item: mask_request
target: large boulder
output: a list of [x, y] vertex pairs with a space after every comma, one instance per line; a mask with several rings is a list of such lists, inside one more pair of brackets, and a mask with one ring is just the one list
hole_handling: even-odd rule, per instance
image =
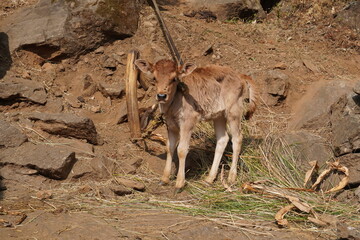
[[261, 5], [260, 0], [205, 0], [207, 1], [201, 0], [187, 0], [192, 6], [195, 11], [211, 11], [207, 14], [213, 13], [218, 19], [222, 21], [227, 20], [240, 19], [247, 20], [260, 19], [265, 17], [265, 13]]
[[293, 110], [294, 114], [292, 118], [289, 123], [289, 129], [314, 128], [325, 127], [326, 123], [330, 118], [324, 116], [328, 114], [332, 105], [337, 102], [340, 97], [345, 94], [352, 92], [353, 84], [345, 81], [335, 80], [337, 81], [331, 81], [321, 82], [314, 84], [300, 100], [294, 105]]
[[38, 145], [33, 144], [29, 142], [16, 148], [12, 148], [4, 149], [0, 152], [0, 164], [3, 165], [11, 164], [13, 165], [22, 166], [33, 169], [36, 169], [40, 174], [50, 178], [57, 179], [65, 179], [68, 175], [72, 167], [76, 161], [75, 154], [74, 152], [66, 148], [60, 146]]
[[350, 94], [344, 95], [335, 103], [331, 107], [330, 116], [332, 145], [333, 145], [335, 153], [338, 156], [354, 152], [360, 152], [360, 94], [352, 93], [354, 94]]
[[40, 104], [45, 104], [47, 100], [47, 96], [43, 84], [35, 81], [15, 78], [5, 82], [0, 82], [0, 99], [2, 102], [9, 101], [9, 102], [14, 101], [26, 101], [35, 103]]
[[105, 42], [128, 37], [133, 35], [137, 29], [140, 7], [140, 0], [105, 0], [101, 1], [95, 0], [74, 0], [70, 1], [64, 0], [40, 0], [34, 7], [26, 8], [7, 19], [6, 23], [0, 25], [0, 30], [8, 35], [10, 52], [20, 48], [35, 52], [45, 59], [58, 59], [70, 55], [79, 55], [85, 52], [96, 48]]
[[35, 127], [41, 128], [42, 130], [51, 134], [58, 135], [65, 137], [71, 137], [79, 139], [84, 139], [93, 144], [98, 144], [99, 140], [97, 132], [94, 124], [92, 120], [86, 117], [80, 117], [73, 114], [65, 113], [45, 113], [35, 112], [37, 113], [32, 113], [27, 116], [29, 119], [35, 122]]
[[24, 134], [17, 128], [8, 123], [8, 122], [0, 120], [0, 148], [3, 147], [15, 147], [19, 146], [25, 142], [26, 140], [27, 142], [27, 136]]

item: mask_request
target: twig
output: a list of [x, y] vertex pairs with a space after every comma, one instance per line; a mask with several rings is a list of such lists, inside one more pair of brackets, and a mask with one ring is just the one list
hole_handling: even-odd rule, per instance
[[169, 239], [162, 231], [161, 234], [165, 239], [169, 240]]
[[25, 225], [26, 225], [32, 222], [36, 219], [41, 215], [45, 213], [43, 212], [41, 212], [41, 213], [34, 217], [24, 224]]

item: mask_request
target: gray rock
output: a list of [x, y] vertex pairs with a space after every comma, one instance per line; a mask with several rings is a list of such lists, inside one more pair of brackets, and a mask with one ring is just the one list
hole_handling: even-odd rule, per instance
[[124, 61], [126, 61], [125, 54], [125, 52], [115, 52], [117, 53], [113, 53], [111, 54], [111, 58], [112, 58], [119, 64], [123, 65], [125, 64]]
[[279, 104], [286, 99], [290, 84], [288, 79], [289, 79], [288, 75], [287, 75], [279, 70], [270, 70], [268, 73], [268, 77], [265, 79], [267, 95], [265, 99], [266, 99], [267, 104], [271, 106], [277, 105]]
[[102, 62], [102, 66], [105, 68], [116, 70], [117, 66], [117, 62], [113, 57], [105, 56], [104, 56], [101, 62]]
[[208, 10], [214, 14], [218, 19], [222, 21], [226, 20], [241, 19], [246, 20], [261, 19], [265, 17], [265, 13], [260, 3], [260, 0], [206, 0], [208, 1], [200, 0], [188, 0], [195, 9], [204, 12], [204, 9]]
[[336, 155], [339, 156], [347, 153], [356, 152], [360, 152], [360, 95], [354, 94], [349, 94], [341, 97], [336, 103], [331, 106], [330, 116], [332, 145], [333, 145]]
[[[29, 191], [33, 192], [35, 190], [44, 190], [49, 188], [43, 183], [48, 181], [47, 177], [42, 175], [36, 170], [25, 167], [12, 164], [2, 165], [0, 168], [0, 190], [2, 184], [6, 188], [7, 192], [4, 194], [8, 199], [14, 197], [18, 197], [22, 198], [30, 197]], [[0, 194], [1, 196], [1, 189]]]
[[112, 192], [119, 196], [123, 196], [128, 195], [133, 193], [134, 192], [130, 189], [122, 185], [112, 184], [109, 188]]
[[5, 147], [15, 147], [19, 146], [25, 142], [26, 140], [27, 142], [27, 136], [24, 134], [17, 128], [8, 123], [8, 122], [0, 120], [0, 148], [4, 146]]
[[80, 117], [73, 114], [63, 113], [33, 113], [26, 116], [31, 120], [35, 121], [35, 126], [39, 127], [44, 131], [49, 133], [66, 137], [71, 137], [79, 139], [85, 139], [89, 142], [93, 144], [99, 144], [98, 135], [94, 124], [92, 120], [86, 117]]
[[88, 0], [74, 0], [70, 1], [64, 0], [41, 0], [33, 7], [26, 8], [14, 14], [4, 23], [0, 25], [0, 27], [9, 37], [9, 46], [11, 52], [17, 49], [22, 48], [36, 53], [45, 59], [59, 59], [71, 55], [79, 55], [87, 51], [98, 48], [102, 43], [116, 39], [122, 39], [133, 35], [137, 29], [140, 7], [140, 2], [131, 0], [110, 0], [106, 1]]
[[[92, 145], [79, 140], [73, 139], [66, 139], [67, 144], [68, 143], [67, 147], [72, 150], [76, 152], [77, 161], [74, 165], [69, 174], [68, 178], [71, 179], [88, 178], [86, 177], [93, 178], [101, 178], [106, 176], [101, 176], [102, 172], [98, 169], [93, 168], [93, 163], [94, 159], [98, 159], [95, 157], [94, 150], [94, 146]], [[106, 177], [110, 177], [110, 174], [107, 174]], [[109, 168], [110, 170], [110, 165]]]
[[144, 160], [141, 158], [130, 158], [132, 159], [127, 159], [127, 161], [124, 161], [120, 162], [120, 166], [119, 167], [123, 173], [128, 174], [136, 174], [137, 171], [139, 167], [143, 164]]
[[352, 154], [347, 154], [343, 156], [339, 157], [340, 162], [341, 164], [349, 169], [349, 184], [354, 186], [360, 184], [360, 153], [354, 153]]
[[127, 110], [127, 105], [125, 101], [122, 101], [119, 108], [117, 119], [118, 119], [117, 122], [119, 124], [123, 123], [128, 121]]
[[92, 169], [96, 174], [99, 178], [108, 178], [114, 174], [116, 170], [117, 163], [114, 161], [110, 159], [103, 156], [98, 156], [92, 159], [91, 159], [90, 163], [89, 163]]
[[95, 50], [94, 53], [99, 54], [103, 54], [105, 50], [106, 49], [102, 46], [101, 46]]
[[90, 106], [89, 110], [95, 113], [101, 113], [102, 111], [101, 107], [98, 105], [94, 106]]
[[71, 94], [67, 94], [69, 95], [66, 95], [65, 100], [68, 104], [70, 106], [73, 108], [81, 108], [83, 105], [81, 101], [80, 102], [79, 98]]
[[139, 191], [145, 191], [145, 185], [143, 183], [136, 181], [128, 179], [117, 177], [119, 178], [115, 178], [117, 183], [118, 183], [128, 188], [130, 188]]
[[326, 140], [321, 137], [303, 130], [299, 131], [294, 131], [286, 133], [282, 137], [282, 138], [291, 150], [292, 153], [296, 159], [296, 163], [298, 167], [304, 171], [310, 169], [308, 162], [312, 161], [317, 160], [320, 167], [326, 163], [326, 161], [330, 161], [333, 157], [333, 153], [328, 143], [326, 143]]
[[91, 167], [92, 171], [91, 171], [93, 176], [94, 174], [96, 177], [103, 178], [108, 178], [117, 174], [136, 174], [138, 168], [142, 165], [143, 161], [141, 158], [135, 159], [132, 158], [125, 161], [117, 162], [103, 156], [97, 156], [93, 158], [92, 158], [88, 164]]
[[76, 179], [83, 178], [88, 176], [92, 176], [94, 172], [93, 171], [89, 163], [90, 161], [87, 159], [83, 158], [79, 158], [72, 168], [69, 174], [68, 178], [71, 179]]
[[52, 98], [48, 99], [46, 104], [45, 107], [45, 111], [48, 112], [59, 113], [63, 111], [64, 109], [63, 103], [62, 99], [58, 98]]
[[94, 149], [94, 145], [85, 142], [85, 141], [77, 139], [61, 138], [57, 138], [56, 141], [60, 145], [62, 144], [67, 146], [67, 148], [75, 152], [77, 157], [78, 158], [89, 159], [95, 156]]
[[47, 96], [44, 88], [42, 84], [35, 81], [21, 79], [17, 79], [13, 78], [15, 79], [10, 79], [10, 81], [0, 82], [0, 100], [9, 101], [29, 101], [35, 103], [41, 104], [45, 104]]
[[25, 167], [17, 165], [9, 164], [7, 165], [3, 165], [0, 169], [0, 174], [3, 179], [10, 180], [21, 181], [21, 178], [29, 180], [29, 177], [24, 177], [26, 176], [38, 176], [39, 172], [35, 169], [32, 169]]
[[[347, 93], [352, 92], [352, 85], [345, 81], [330, 81], [326, 82], [321, 82], [317, 83], [311, 88], [309, 88], [308, 92], [297, 102], [293, 108], [294, 115], [289, 123], [289, 129], [298, 129], [306, 127], [312, 127], [317, 128], [326, 126], [326, 122], [329, 120], [328, 116], [324, 116], [329, 113], [331, 106], [338, 101], [341, 96]], [[320, 121], [320, 123], [316, 122]]]
[[320, 69], [313, 63], [314, 62], [308, 59], [303, 59], [303, 64], [306, 68], [315, 73], [319, 73], [320, 71]]
[[336, 226], [336, 239], [344, 239], [359, 240], [360, 238], [360, 228], [347, 225], [347, 223], [343, 222], [339, 222]]
[[83, 80], [83, 91], [82, 96], [84, 97], [88, 97], [93, 96], [96, 91], [98, 90], [98, 86], [97, 85], [92, 78], [91, 75], [87, 74], [83, 77], [82, 82]]
[[12, 164], [26, 167], [30, 168], [35, 169], [42, 175], [50, 178], [57, 179], [65, 179], [68, 175], [72, 167], [76, 161], [75, 153], [66, 148], [59, 146], [39, 145], [35, 145], [31, 143], [26, 143], [16, 148], [10, 148], [0, 151], [0, 164]]
[[121, 98], [125, 93], [125, 85], [123, 81], [122, 81], [118, 84], [112, 84], [100, 83], [99, 85], [99, 89], [102, 94], [106, 97], [110, 97], [112, 99]]

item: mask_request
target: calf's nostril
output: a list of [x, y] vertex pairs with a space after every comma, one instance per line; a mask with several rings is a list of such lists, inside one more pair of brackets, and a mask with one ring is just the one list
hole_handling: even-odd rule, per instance
[[157, 94], [157, 99], [160, 100], [165, 100], [167, 96], [166, 94]]

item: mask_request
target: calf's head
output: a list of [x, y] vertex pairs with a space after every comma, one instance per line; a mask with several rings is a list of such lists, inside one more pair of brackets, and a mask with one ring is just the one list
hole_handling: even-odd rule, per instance
[[159, 103], [164, 103], [171, 102], [176, 92], [178, 84], [182, 77], [186, 76], [192, 73], [192, 71], [196, 69], [196, 65], [191, 63], [186, 63], [180, 66], [179, 66], [174, 62], [170, 60], [161, 60], [153, 64], [144, 60], [140, 59], [135, 61], [135, 65], [143, 72], [148, 75], [152, 75], [155, 80], [157, 92], [156, 97]]

